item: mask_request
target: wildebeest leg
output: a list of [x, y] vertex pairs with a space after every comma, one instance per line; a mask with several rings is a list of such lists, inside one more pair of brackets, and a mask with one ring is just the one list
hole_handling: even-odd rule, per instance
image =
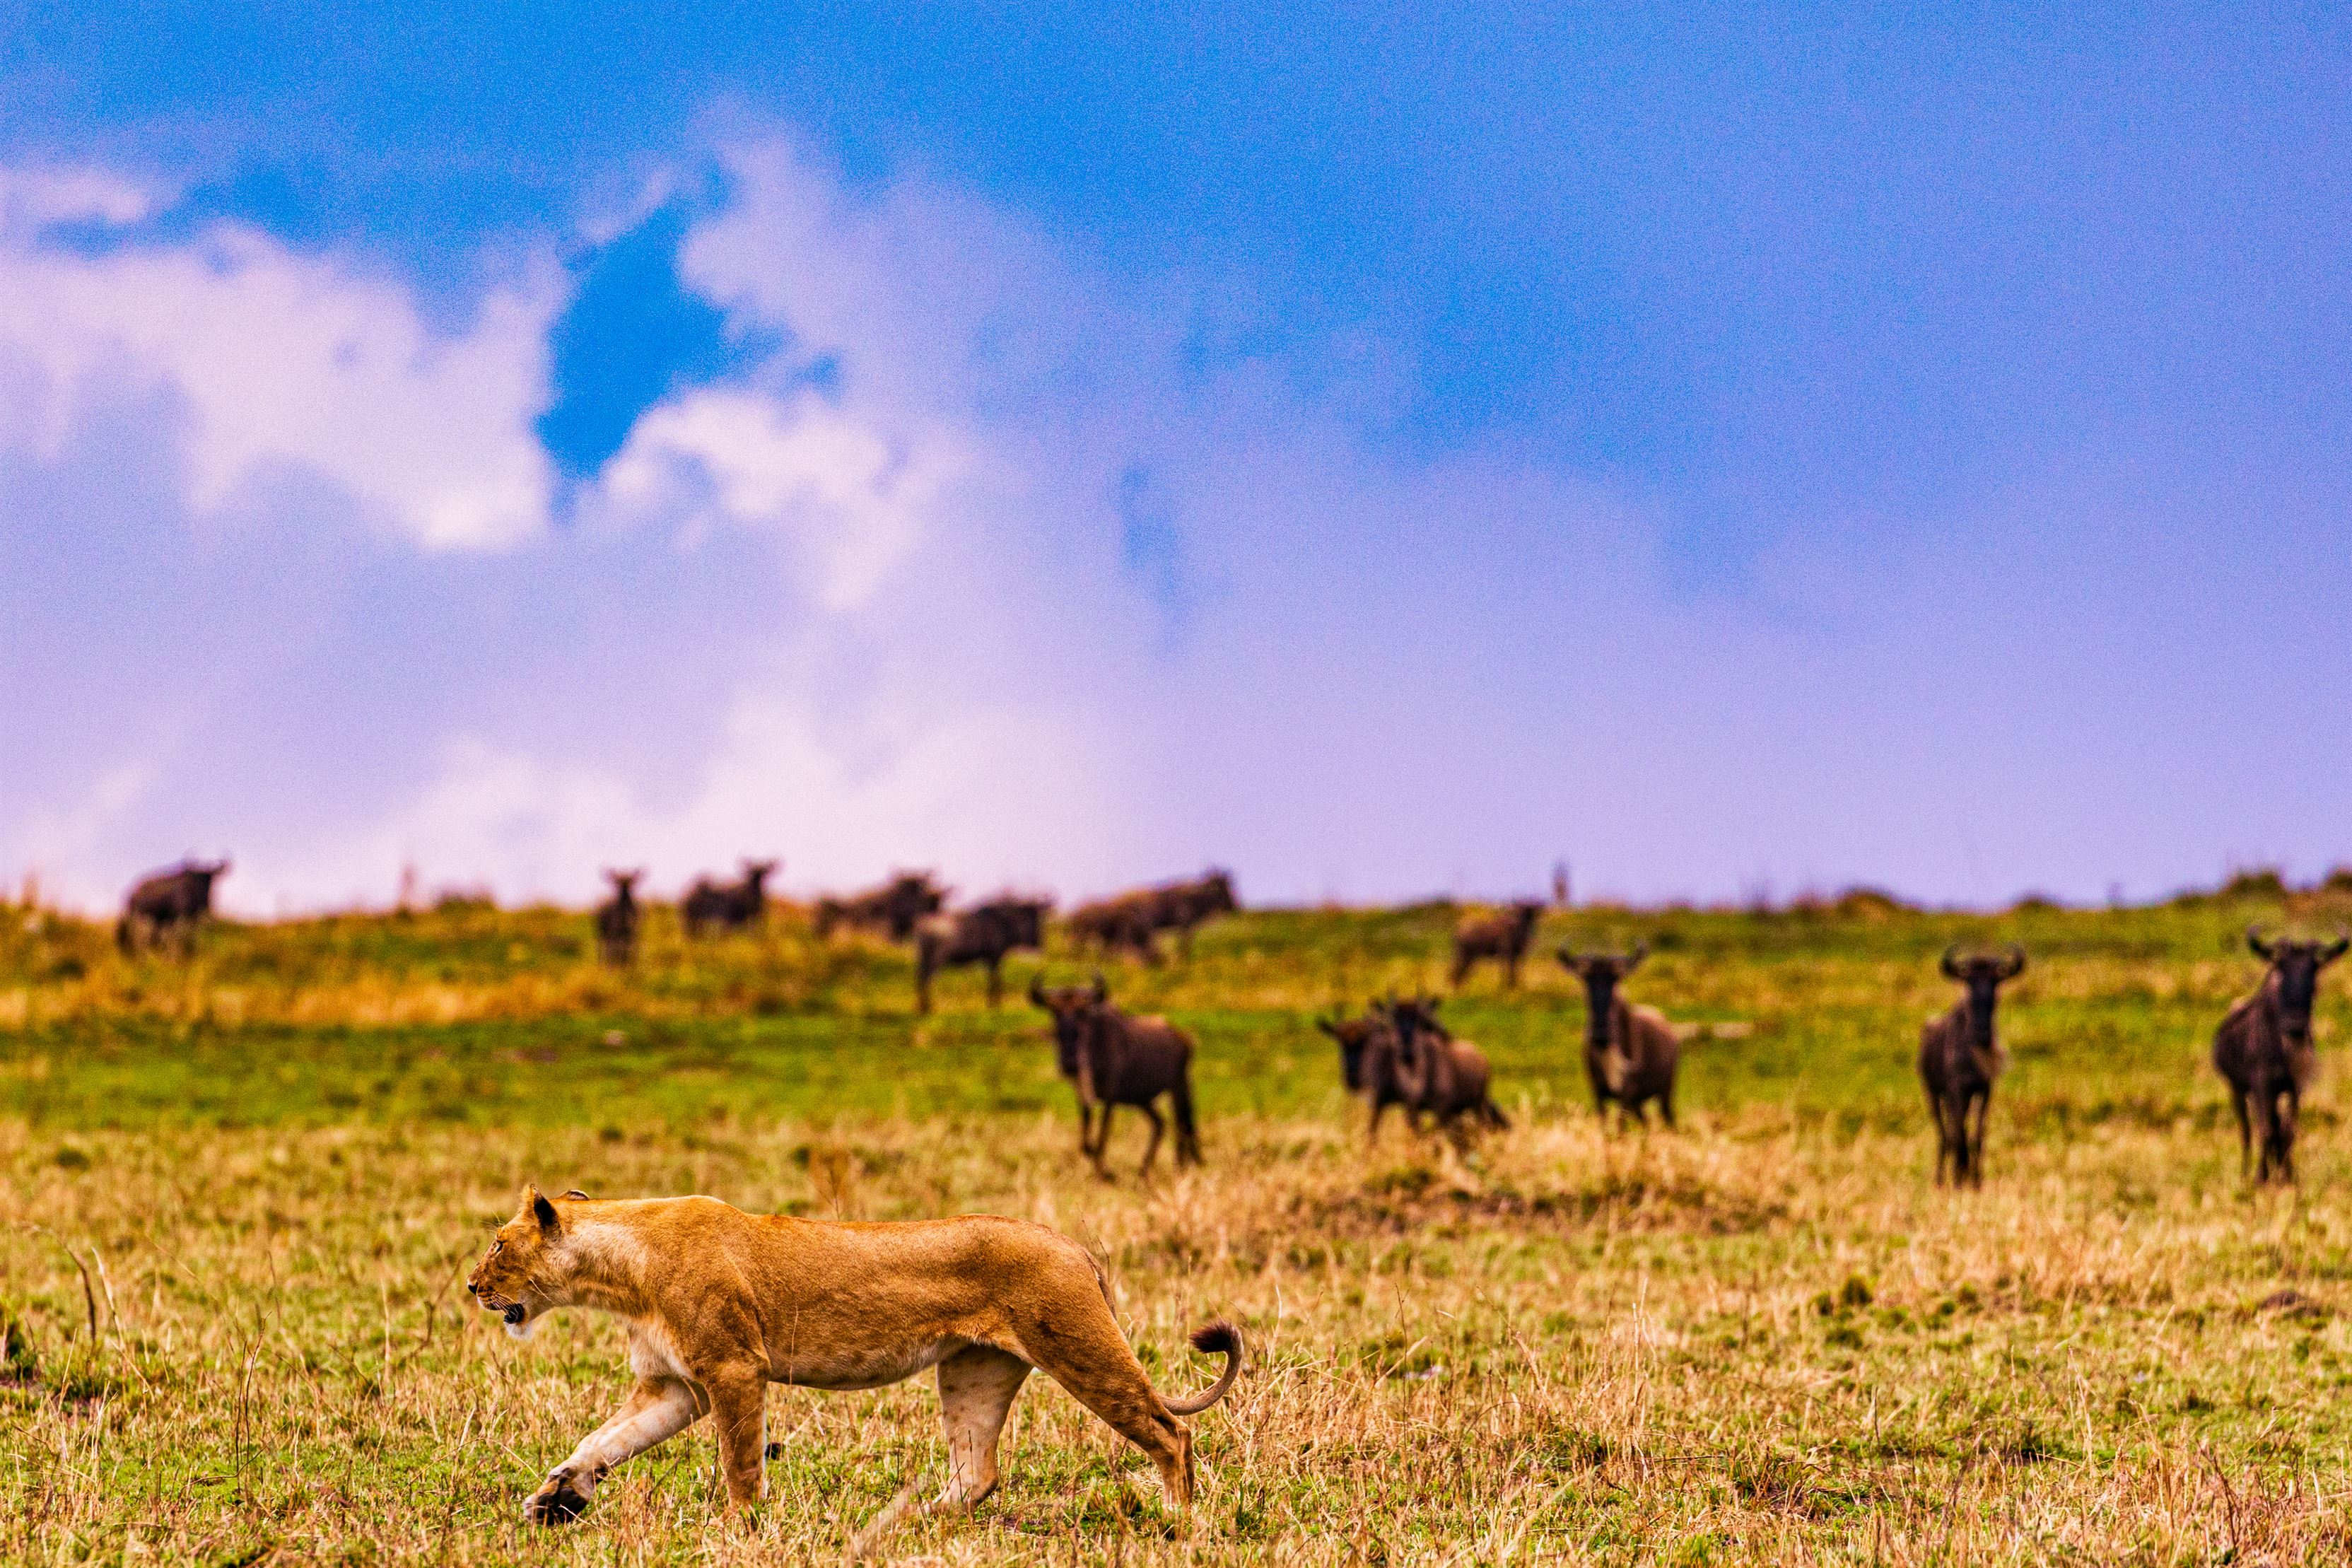
[[1380, 1125], [1388, 1103], [1375, 1097], [1372, 1101], [1368, 1128], [1368, 1145], [1376, 1144], [1378, 1140]]
[[1507, 954], [1501, 960], [1504, 970], [1504, 989], [1508, 990], [1516, 990], [1520, 958], [1516, 954]]
[[1673, 1091], [1670, 1088], [1659, 1093], [1658, 1101], [1663, 1124], [1669, 1130], [1675, 1130], [1676, 1126], [1673, 1100]]
[[1982, 1183], [1983, 1137], [1986, 1116], [1989, 1110], [1990, 1088], [1969, 1096], [1962, 1110], [1962, 1131], [1963, 1149], [1969, 1185], [1979, 1188]]
[[1181, 1079], [1171, 1092], [1171, 1108], [1176, 1128], [1176, 1160], [1179, 1164], [1201, 1163], [1201, 1155], [1188, 1084]]
[[1964, 1173], [1958, 1150], [1958, 1138], [1955, 1131], [1955, 1110], [1950, 1101], [1943, 1098], [1930, 1095], [1930, 1107], [1935, 1119], [1938, 1142], [1936, 1178], [1937, 1185], [1945, 1184], [1948, 1180], [1956, 1184]]
[[2278, 1167], [2284, 1181], [2291, 1184], [2296, 1181], [2293, 1162], [2293, 1149], [2299, 1125], [2299, 1090], [2291, 1086], [2285, 1092], [2285, 1109], [2280, 1122]]
[[1139, 1105], [1139, 1109], [1150, 1120], [1150, 1131], [1146, 1152], [1139, 1170], [1139, 1177], [1148, 1179], [1158, 1149], [1162, 1140], [1165, 1125], [1163, 1118], [1152, 1103], [1147, 1100]]
[[2252, 1122], [2246, 1092], [2233, 1085], [2231, 1097], [2241, 1137], [2241, 1175], [2242, 1180], [2252, 1173], [2253, 1158], [2252, 1137]]
[[1091, 1159], [1093, 1154], [1092, 1129], [1095, 1108], [1082, 1097], [1078, 1103], [1080, 1121], [1080, 1145], [1082, 1154]]
[[2264, 1085], [2259, 1087], [2253, 1100], [2259, 1148], [2255, 1177], [2256, 1184], [2267, 1184], [2273, 1171], [2278, 1140], [2278, 1121], [2275, 1092]]
[[1002, 983], [1002, 956], [987, 960], [987, 1002], [992, 1011], [1001, 1005]]
[[1114, 1104], [1107, 1101], [1099, 1105], [1095, 1142], [1088, 1154], [1097, 1174], [1106, 1182], [1113, 1178], [1105, 1160]]

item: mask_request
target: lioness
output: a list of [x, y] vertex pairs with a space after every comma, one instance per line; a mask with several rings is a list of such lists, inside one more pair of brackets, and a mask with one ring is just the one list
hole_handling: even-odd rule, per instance
[[[1176, 1418], [1206, 1409], [1227, 1393], [1242, 1363], [1241, 1338], [1230, 1323], [1215, 1321], [1191, 1336], [1195, 1349], [1227, 1358], [1213, 1386], [1187, 1401], [1158, 1394], [1115, 1322], [1102, 1270], [1079, 1245], [1039, 1225], [984, 1215], [923, 1222], [852, 1223], [750, 1215], [711, 1197], [593, 1202], [576, 1191], [553, 1201], [527, 1185], [517, 1215], [500, 1228], [467, 1288], [520, 1338], [551, 1309], [583, 1305], [630, 1320], [630, 1364], [637, 1383], [621, 1410], [580, 1444], [524, 1503], [525, 1520], [553, 1524], [578, 1517], [610, 1468], [712, 1413], [730, 1503], [745, 1507], [764, 1495], [764, 1386], [771, 1382], [831, 1389], [878, 1388], [936, 1365], [950, 1456], [947, 1487], [929, 1507], [970, 1509], [997, 1485], [996, 1441], [1015, 1396], [1033, 1366], [1042, 1369], [1153, 1460], [1171, 1504], [1187, 1506], [1193, 1488], [1190, 1431]], [[911, 1488], [860, 1539], [875, 1537], [905, 1510]]]

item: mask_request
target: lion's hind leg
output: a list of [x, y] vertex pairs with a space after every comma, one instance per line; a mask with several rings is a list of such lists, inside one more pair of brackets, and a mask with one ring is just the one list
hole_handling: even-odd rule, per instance
[[1065, 1387], [1078, 1402], [1144, 1451], [1157, 1468], [1170, 1505], [1181, 1510], [1190, 1505], [1193, 1486], [1191, 1435], [1155, 1392], [1102, 1297], [1090, 1282], [1086, 1295], [1066, 1303], [1066, 1310], [1021, 1331], [1022, 1347], [1034, 1364]]
[[948, 1478], [940, 1496], [917, 1509], [914, 1500], [917, 1483], [911, 1482], [860, 1531], [850, 1547], [853, 1559], [865, 1556], [912, 1512], [968, 1511], [991, 1494], [1000, 1480], [996, 1447], [1013, 1404], [1031, 1371], [1031, 1364], [1018, 1356], [987, 1346], [973, 1344], [940, 1361], [937, 1374], [948, 1448]]

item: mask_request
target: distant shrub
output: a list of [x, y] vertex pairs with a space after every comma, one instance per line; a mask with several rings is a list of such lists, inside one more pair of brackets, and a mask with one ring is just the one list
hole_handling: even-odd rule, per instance
[[2318, 886], [2318, 890], [2328, 893], [2352, 895], [2352, 865], [2338, 865], [2330, 869]]
[[2225, 900], [2283, 900], [2288, 889], [2280, 870], [2274, 867], [2243, 868], [2232, 872], [2220, 889], [2220, 896]]

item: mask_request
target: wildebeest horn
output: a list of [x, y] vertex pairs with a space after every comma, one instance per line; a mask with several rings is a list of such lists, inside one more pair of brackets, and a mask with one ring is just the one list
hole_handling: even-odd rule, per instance
[[1577, 965], [1577, 957], [1571, 943], [1562, 943], [1556, 949], [1555, 957], [1565, 967], [1575, 969]]
[[1629, 973], [1643, 962], [1649, 951], [1649, 943], [1644, 940], [1638, 942], [1629, 956], [1624, 970]]
[[2250, 925], [2246, 931], [2246, 941], [2251, 951], [2257, 956], [2268, 961], [2273, 957], [2273, 949], [2262, 937], [2259, 925]]
[[1939, 962], [1940, 972], [1948, 978], [1958, 980], [1961, 978], [1958, 962], [1959, 945], [1955, 942], [1946, 948]]
[[2323, 965], [2333, 962], [2341, 957], [2348, 951], [2352, 951], [2352, 933], [2347, 933], [2339, 928], [2337, 939], [2322, 949], [2319, 961]]
[[2009, 943], [2009, 957], [2002, 969], [2001, 975], [2004, 980], [2012, 979], [2022, 973], [2026, 966], [2027, 957], [2025, 951], [2020, 943]]
[[1101, 972], [1097, 970], [1093, 974], [1093, 998], [1098, 1004], [1108, 1001], [1109, 994], [1108, 984]]

